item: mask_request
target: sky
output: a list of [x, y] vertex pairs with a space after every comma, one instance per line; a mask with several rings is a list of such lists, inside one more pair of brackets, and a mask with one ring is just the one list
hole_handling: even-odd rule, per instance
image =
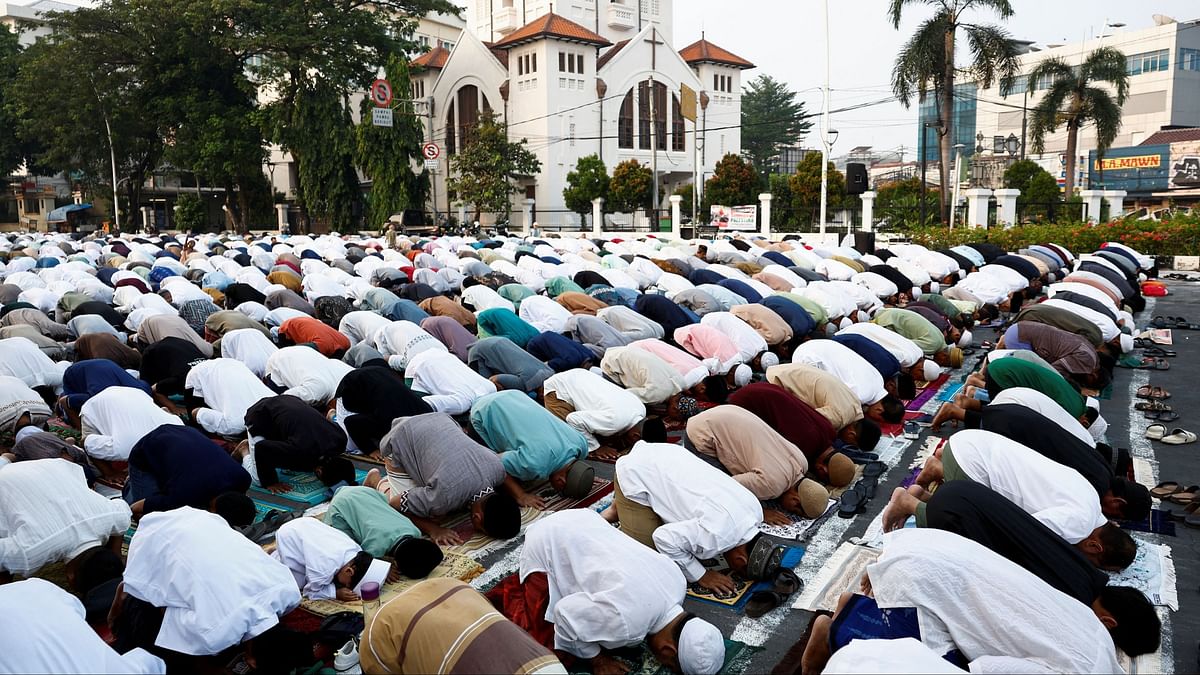
[[[683, 47], [698, 39], [703, 29], [708, 40], [756, 64], [757, 69], [746, 72], [747, 80], [763, 73], [786, 82], [814, 113], [821, 110], [826, 59], [821, 0], [674, 0], [676, 46]], [[829, 5], [829, 28], [831, 36], [831, 110], [891, 97], [890, 79], [895, 56], [918, 23], [932, 14], [932, 8], [919, 2], [908, 4], [899, 30], [893, 29], [887, 16], [888, 0], [830, 0]], [[1118, 32], [1153, 26], [1152, 14], [1164, 14], [1181, 21], [1200, 18], [1200, 1], [1184, 0], [1011, 0], [1015, 15], [1004, 23], [1014, 38], [1048, 44], [1075, 42], [1100, 33], [1105, 23], [1126, 23]], [[839, 131], [832, 155], [840, 156], [857, 146], [872, 146], [878, 151], [895, 150], [904, 145], [907, 159], [914, 158], [917, 139], [916, 110], [892, 102], [832, 116], [831, 128]], [[996, 23], [998, 18], [989, 11], [973, 11], [974, 21]], [[816, 124], [804, 145], [819, 148]]]

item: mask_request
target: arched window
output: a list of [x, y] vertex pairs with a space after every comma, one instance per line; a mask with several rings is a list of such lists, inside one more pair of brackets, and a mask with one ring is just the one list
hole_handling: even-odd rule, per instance
[[455, 109], [454, 101], [451, 100], [448, 107], [445, 127], [446, 139], [445, 141], [447, 154], [452, 155], [456, 153], [456, 132]]
[[680, 102], [678, 97], [672, 94], [672, 127], [671, 150], [678, 152], [686, 151], [686, 144], [685, 125]]
[[[619, 112], [618, 125], [619, 149], [631, 149], [650, 150], [654, 147], [661, 151], [683, 152], [686, 148], [686, 131], [678, 95], [670, 94], [671, 107], [668, 107], [668, 87], [662, 82], [646, 80], [639, 83], [625, 95]], [[637, 113], [636, 127], [637, 131], [636, 146], [634, 137], [635, 125], [634, 112], [636, 107]], [[651, 133], [652, 126], [657, 134], [652, 145]], [[670, 129], [670, 143], [668, 146], [668, 125]], [[653, 116], [651, 108], [653, 103]]]
[[620, 109], [618, 126], [619, 148], [624, 149], [634, 149], [634, 93], [631, 89], [625, 96]]
[[[651, 135], [651, 103], [653, 107], [654, 126], [657, 137], [655, 141], [657, 149], [666, 150], [667, 106], [666, 108], [667, 93], [666, 86], [662, 83], [647, 80], [639, 83], [638, 90], [639, 106], [639, 148], [645, 150], [652, 150]], [[651, 97], [651, 85], [653, 85], [653, 101]]]
[[480, 106], [478, 88], [473, 85], [466, 85], [458, 90], [456, 97], [457, 101], [459, 137], [464, 147], [469, 143], [479, 119]]

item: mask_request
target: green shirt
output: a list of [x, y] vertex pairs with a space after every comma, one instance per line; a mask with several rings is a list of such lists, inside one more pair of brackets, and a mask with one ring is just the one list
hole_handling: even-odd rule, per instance
[[420, 538], [422, 534], [418, 527], [407, 517], [389, 505], [387, 497], [373, 488], [362, 486], [346, 486], [336, 492], [324, 517], [324, 522], [348, 535], [373, 557], [385, 556], [402, 538], [411, 537]]
[[[939, 294], [930, 293], [919, 295], [918, 301], [927, 302], [938, 308], [941, 313], [948, 317], [955, 317], [968, 312], [949, 299]], [[971, 312], [975, 311], [972, 308]]]
[[925, 356], [930, 357], [946, 348], [945, 337], [935, 325], [916, 312], [896, 308], [880, 310], [875, 316], [872, 322], [895, 332], [909, 339], [921, 347]]
[[828, 322], [828, 315], [820, 304], [802, 295], [788, 292], [776, 292], [775, 294], [786, 298], [800, 305], [813, 319], [815, 324], [819, 326]]
[[1060, 405], [1073, 417], [1078, 418], [1086, 412], [1086, 398], [1056, 371], [1021, 359], [1013, 358], [1002, 358], [987, 363], [986, 375], [989, 385], [994, 384], [1001, 390], [1017, 387], [1025, 387], [1042, 392]]
[[588, 443], [584, 435], [555, 416], [524, 393], [513, 390], [506, 390], [480, 397], [471, 408], [470, 423], [485, 444], [498, 453], [507, 473], [521, 481], [545, 479], [572, 461], [583, 459], [588, 455]]

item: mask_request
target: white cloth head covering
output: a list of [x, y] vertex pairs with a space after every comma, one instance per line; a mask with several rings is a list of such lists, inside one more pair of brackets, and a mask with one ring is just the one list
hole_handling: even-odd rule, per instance
[[1129, 334], [1123, 333], [1119, 336], [1120, 346], [1123, 353], [1127, 353], [1133, 350], [1134, 346], [1134, 338]]
[[923, 373], [925, 381], [934, 381], [940, 376], [942, 371], [940, 366], [933, 359], [925, 359], [923, 366]]
[[771, 352], [767, 352], [761, 356], [760, 363], [764, 371], [769, 368], [779, 364], [780, 362], [779, 356]]
[[30, 425], [21, 428], [15, 435], [14, 443], [18, 443], [24, 439], [32, 435], [42, 431], [38, 426]]
[[739, 364], [734, 371], [734, 382], [735, 386], [740, 387], [746, 386], [750, 381], [752, 373], [752, 369], [747, 364]]
[[965, 348], [971, 344], [973, 339], [973, 335], [971, 331], [967, 330], [964, 330], [961, 335], [959, 340], [956, 345], [961, 348]]
[[353, 589], [354, 594], [361, 595], [361, 590], [363, 585], [369, 582], [376, 582], [382, 589], [391, 565], [389, 562], [376, 558], [371, 563], [367, 571], [359, 582]]
[[680, 635], [678, 650], [678, 657], [681, 670], [686, 675], [714, 675], [720, 671], [725, 659], [725, 650], [724, 639], [719, 629], [708, 622], [697, 617], [686, 622]]
[[1096, 420], [1088, 427], [1087, 431], [1095, 441], [1100, 442], [1104, 435], [1108, 427], [1108, 423], [1103, 416], [1098, 416]]

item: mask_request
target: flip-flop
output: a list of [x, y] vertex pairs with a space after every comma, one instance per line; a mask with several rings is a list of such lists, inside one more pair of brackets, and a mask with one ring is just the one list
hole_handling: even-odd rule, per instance
[[1142, 411], [1165, 412], [1173, 410], [1171, 406], [1162, 402], [1161, 400], [1149, 400], [1145, 401], [1142, 401], [1135, 404], [1135, 410]]
[[1149, 398], [1157, 400], [1163, 400], [1171, 397], [1171, 393], [1165, 389], [1159, 386], [1153, 386]]
[[1193, 485], [1182, 489], [1168, 496], [1167, 500], [1177, 504], [1189, 505], [1195, 502], [1198, 495], [1200, 495], [1200, 485]]
[[1162, 424], [1150, 424], [1145, 431], [1145, 437], [1152, 440], [1162, 440], [1166, 434], [1166, 427]]
[[1198, 436], [1194, 433], [1180, 428], [1174, 428], [1170, 434], [1165, 435], [1158, 440], [1164, 443], [1174, 445], [1190, 444], [1196, 442]]
[[878, 476], [871, 477], [863, 476], [856, 485], [856, 490], [868, 501], [874, 498], [877, 490], [879, 478]]
[[842, 518], [851, 518], [860, 513], [865, 512], [866, 497], [862, 493], [858, 492], [857, 485], [843, 492], [839, 499], [838, 508], [838, 516]]
[[1159, 422], [1168, 423], [1178, 420], [1181, 416], [1175, 411], [1168, 410], [1168, 411], [1155, 412], [1155, 411], [1145, 413], [1145, 418], [1155, 420]]
[[1163, 481], [1150, 490], [1150, 494], [1156, 498], [1163, 499], [1177, 493], [1182, 492], [1184, 488], [1178, 482], [1172, 481]]
[[1168, 325], [1167, 320], [1162, 316], [1155, 316], [1152, 320], [1151, 325], [1156, 328], [1166, 328]]
[[1148, 347], [1142, 351], [1143, 356], [1152, 357], [1165, 357], [1172, 358], [1177, 356], [1177, 352], [1173, 350], [1168, 350], [1161, 347]]
[[886, 470], [888, 466], [884, 463], [879, 461], [872, 461], [864, 465], [862, 474], [864, 478], [877, 478], [883, 474]]
[[1154, 398], [1150, 395], [1153, 390], [1153, 386], [1147, 384], [1140, 387], [1136, 390], [1135, 395], [1137, 398], [1148, 399]]

